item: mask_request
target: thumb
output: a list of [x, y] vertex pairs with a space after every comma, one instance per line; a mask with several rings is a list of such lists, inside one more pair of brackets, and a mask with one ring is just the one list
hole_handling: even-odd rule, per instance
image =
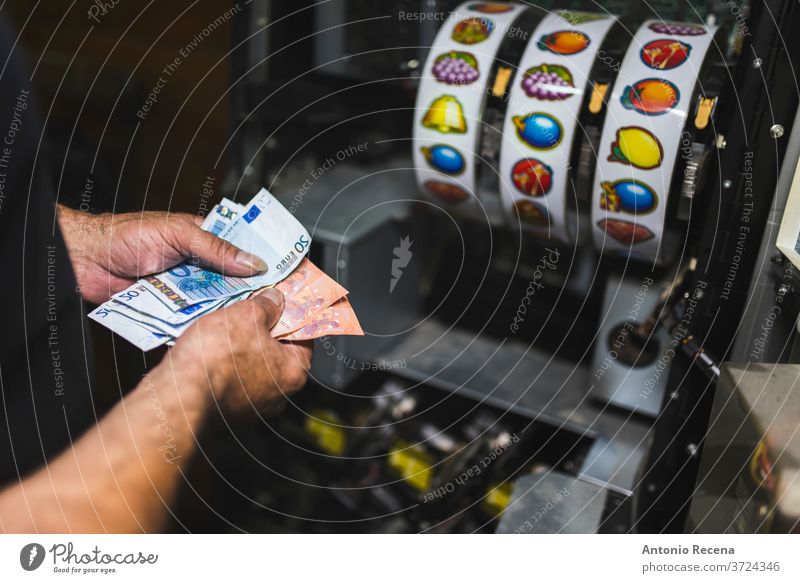
[[175, 245], [182, 255], [198, 260], [199, 264], [214, 271], [234, 276], [246, 277], [265, 272], [268, 268], [265, 262], [257, 256], [240, 249], [232, 244], [208, 232], [204, 231], [192, 221], [186, 221], [180, 228], [173, 232]]
[[252, 302], [262, 311], [262, 316], [264, 317], [267, 328], [270, 329], [277, 323], [284, 309], [284, 296], [282, 292], [276, 288], [269, 288], [255, 294], [251, 298]]

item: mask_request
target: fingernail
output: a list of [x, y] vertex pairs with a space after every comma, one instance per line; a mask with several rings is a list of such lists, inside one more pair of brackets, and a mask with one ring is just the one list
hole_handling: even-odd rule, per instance
[[277, 306], [281, 306], [284, 301], [284, 296], [282, 292], [276, 288], [269, 288], [257, 294], [269, 300]]
[[261, 273], [267, 271], [268, 266], [262, 259], [255, 255], [244, 251], [239, 251], [235, 258], [235, 262], [240, 266], [251, 270], [256, 273]]

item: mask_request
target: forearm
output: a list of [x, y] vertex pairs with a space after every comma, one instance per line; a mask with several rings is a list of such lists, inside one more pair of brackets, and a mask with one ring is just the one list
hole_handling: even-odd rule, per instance
[[162, 526], [170, 504], [182, 479], [182, 471], [196, 447], [196, 434], [202, 425], [211, 402], [211, 396], [202, 376], [188, 377], [185, 366], [176, 362], [174, 370], [168, 357], [100, 422], [52, 462], [21, 482], [0, 492], [0, 525], [7, 532], [153, 532]]

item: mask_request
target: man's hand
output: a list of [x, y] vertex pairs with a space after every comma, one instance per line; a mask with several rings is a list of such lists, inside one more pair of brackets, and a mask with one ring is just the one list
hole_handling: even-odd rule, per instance
[[161, 366], [171, 367], [177, 376], [182, 371], [195, 377], [186, 382], [210, 391], [223, 411], [233, 415], [252, 414], [270, 414], [281, 410], [286, 402], [285, 397], [299, 390], [305, 383], [312, 351], [310, 342], [289, 344], [278, 341], [271, 337], [270, 330], [283, 311], [284, 299], [280, 291], [273, 287], [222, 310], [201, 317], [179, 339]]
[[59, 222], [84, 300], [97, 304], [104, 302], [113, 294], [125, 289], [142, 276], [160, 272], [189, 259], [215, 271], [239, 277], [251, 276], [264, 271], [267, 267], [262, 260], [201, 229], [198, 223], [191, 215], [180, 213], [154, 212], [91, 215], [59, 205], [58, 214]]

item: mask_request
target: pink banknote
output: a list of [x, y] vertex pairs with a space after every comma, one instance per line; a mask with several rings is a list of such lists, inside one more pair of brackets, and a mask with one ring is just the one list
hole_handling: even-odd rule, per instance
[[344, 297], [312, 318], [299, 329], [279, 337], [280, 340], [289, 340], [293, 341], [308, 340], [329, 335], [364, 335], [363, 331], [348, 299]]
[[310, 323], [324, 310], [347, 295], [348, 291], [331, 278], [306, 258], [300, 264], [292, 274], [275, 286], [284, 293], [285, 307], [282, 315], [270, 332], [273, 337], [283, 336], [300, 329]]

